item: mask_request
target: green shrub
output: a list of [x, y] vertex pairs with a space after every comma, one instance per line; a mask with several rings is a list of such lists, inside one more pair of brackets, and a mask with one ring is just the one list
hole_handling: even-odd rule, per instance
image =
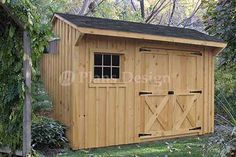
[[218, 88], [218, 91], [215, 96], [216, 104], [217, 104], [216, 109], [217, 110], [215, 118], [217, 124], [215, 128], [216, 128], [215, 136], [211, 137], [208, 142], [206, 148], [209, 150], [217, 148], [221, 157], [225, 157], [229, 155], [231, 151], [236, 149], [236, 105], [235, 101], [229, 100], [228, 97], [227, 93], [223, 92], [221, 92]]
[[34, 149], [38, 149], [51, 148], [51, 149], [56, 148], [62, 148], [66, 145], [68, 141], [66, 137], [65, 136], [65, 126], [58, 122], [48, 118], [44, 118], [44, 117], [39, 120], [35, 122], [33, 122], [32, 127], [32, 146]]
[[44, 87], [44, 85], [42, 81], [36, 81], [38, 82], [33, 82], [32, 87], [32, 108], [34, 112], [39, 112], [43, 110], [44, 111], [51, 111], [52, 107], [52, 102], [49, 97]]

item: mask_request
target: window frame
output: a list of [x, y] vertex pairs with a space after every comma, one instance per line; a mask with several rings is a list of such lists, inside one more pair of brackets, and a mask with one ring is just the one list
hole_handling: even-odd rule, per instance
[[[122, 80], [122, 73], [124, 70], [124, 56], [125, 52], [123, 50], [111, 49], [90, 49], [90, 73], [91, 71], [90, 79], [90, 83], [123, 83]], [[107, 66], [105, 65], [104, 67], [119, 67], [119, 78], [95, 78], [94, 75], [94, 67], [98, 67], [99, 66], [95, 66], [94, 59], [95, 61], [95, 54], [110, 55], [119, 55], [119, 66], [111, 66], [113, 65]], [[102, 65], [103, 66], [103, 62]], [[112, 76], [112, 73], [111, 74]]]
[[[108, 53], [98, 52], [94, 52], [94, 63], [95, 61], [95, 55], [100, 55], [102, 57], [101, 64], [102, 65], [95, 65], [95, 62], [93, 66], [94, 69], [92, 70], [95, 70], [95, 68], [101, 68], [102, 70], [101, 78], [100, 77], [96, 78], [94, 74], [95, 74], [95, 71], [93, 71], [93, 78], [95, 79], [120, 79], [120, 75], [121, 63], [121, 56], [120, 54]], [[117, 65], [113, 65], [113, 56], [118, 56], [119, 58], [119, 64]], [[110, 60], [110, 64], [108, 65], [104, 64], [105, 55], [109, 56]], [[113, 72], [113, 68], [118, 68], [119, 70], [118, 77], [114, 77]], [[108, 68], [110, 72], [108, 73], [110, 73], [110, 77], [105, 77], [109, 75], [106, 75], [104, 74], [105, 68]]]

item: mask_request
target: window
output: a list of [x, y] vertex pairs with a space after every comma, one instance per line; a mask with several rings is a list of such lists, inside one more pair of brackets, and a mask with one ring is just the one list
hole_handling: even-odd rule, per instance
[[111, 78], [115, 79], [119, 79], [120, 77], [120, 55], [116, 54], [109, 54], [95, 53], [94, 56], [94, 78], [98, 78], [111, 79]]

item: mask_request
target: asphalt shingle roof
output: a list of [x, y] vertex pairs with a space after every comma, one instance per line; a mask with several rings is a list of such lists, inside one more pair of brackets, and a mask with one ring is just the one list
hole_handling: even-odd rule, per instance
[[112, 30], [119, 31], [146, 34], [163, 36], [172, 37], [200, 40], [218, 42], [222, 42], [224, 41], [213, 36], [210, 36], [201, 32], [192, 29], [184, 28], [173, 27], [160, 25], [146, 24], [141, 23], [124, 21], [108, 19], [91, 17], [74, 15], [70, 14], [60, 13], [56, 13], [56, 14], [70, 22], [79, 27], [94, 28], [108, 30]]

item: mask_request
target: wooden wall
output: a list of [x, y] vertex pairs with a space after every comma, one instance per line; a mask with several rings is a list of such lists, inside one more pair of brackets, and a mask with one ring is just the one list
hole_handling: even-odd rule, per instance
[[201, 80], [203, 89], [204, 96], [201, 97], [200, 103], [201, 107], [200, 116], [203, 125], [201, 134], [211, 132], [213, 128], [213, 94], [212, 89], [213, 83], [212, 76], [213, 72], [208, 72], [212, 70], [213, 60], [210, 50], [205, 49], [201, 47], [196, 47], [184, 45], [156, 42], [150, 42], [130, 39], [109, 37], [86, 35], [81, 41], [78, 47], [79, 55], [78, 59], [75, 56], [73, 62], [77, 68], [76, 71], [79, 73], [75, 80], [77, 86], [73, 86], [73, 96], [72, 98], [77, 110], [74, 110], [74, 138], [77, 142], [74, 143], [74, 149], [83, 148], [100, 147], [114, 145], [133, 143], [144, 141], [137, 136], [141, 131], [141, 123], [140, 113], [141, 99], [138, 94], [141, 89], [141, 85], [134, 82], [122, 83], [122, 81], [128, 80], [128, 78], [124, 78], [121, 82], [112, 83], [94, 83], [91, 75], [84, 77], [81, 81], [81, 73], [86, 72], [92, 72], [93, 62], [92, 53], [93, 51], [102, 52], [117, 52], [121, 53], [124, 61], [122, 70], [137, 75], [141, 72], [140, 66], [141, 56], [139, 51], [139, 47], [144, 46], [150, 46], [163, 49], [167, 49], [193, 51], [199, 51], [203, 53], [204, 63], [198, 67], [203, 69], [204, 80]]
[[60, 38], [59, 45], [59, 53], [51, 54], [44, 54], [41, 61], [41, 76], [49, 95], [53, 102], [53, 117], [68, 126], [68, 136], [71, 136], [70, 129], [72, 119], [71, 116], [71, 112], [72, 108], [71, 103], [72, 90], [71, 86], [72, 80], [72, 53], [74, 50], [74, 45], [76, 41], [78, 33], [77, 30], [72, 27], [64, 22], [60, 20], [56, 20], [53, 29], [55, 34]]
[[[92, 79], [91, 76], [84, 77], [79, 81], [80, 76], [77, 76], [75, 82], [79, 84], [73, 87], [74, 95], [72, 99], [76, 107], [74, 120], [76, 125], [74, 132], [75, 137], [78, 141], [75, 146], [77, 148], [86, 148], [104, 146], [110, 145], [131, 143], [135, 141], [135, 123], [134, 124], [135, 116], [134, 118], [135, 99], [134, 84], [130, 83], [126, 84], [122, 83], [91, 83]], [[103, 38], [99, 39], [94, 36], [86, 36], [79, 45], [79, 59], [77, 63], [78, 67], [75, 71], [81, 73], [91, 71], [91, 50], [94, 49], [102, 51], [105, 50], [124, 53], [124, 57], [123, 59], [125, 63], [125, 71], [134, 72], [135, 42], [127, 39], [123, 40], [112, 38]], [[76, 62], [77, 58], [73, 58], [73, 62]]]
[[209, 48], [205, 48], [203, 55], [204, 54], [203, 59], [204, 57], [204, 64], [203, 68], [204, 74], [203, 73], [204, 78], [203, 83], [204, 87], [203, 88], [204, 106], [203, 104], [204, 108], [203, 125], [203, 134], [211, 133], [214, 132], [214, 110], [215, 112], [214, 103], [214, 81], [215, 83], [214, 76], [214, 69], [215, 71], [214, 64], [214, 57], [211, 49]]
[[[93, 51], [108, 52], [117, 52], [122, 54], [122, 71], [130, 72], [135, 75], [141, 74], [141, 55], [138, 49], [142, 46], [149, 46], [161, 49], [193, 51], [198, 51], [203, 53], [202, 65], [198, 65], [203, 71], [203, 77], [202, 84], [203, 90], [201, 107], [199, 112], [202, 123], [202, 129], [198, 134], [204, 134], [213, 132], [214, 128], [214, 59], [210, 49], [198, 46], [138, 40], [131, 39], [89, 35], [85, 35], [76, 45], [76, 41], [79, 33], [74, 28], [59, 20], [55, 20], [54, 31], [60, 38], [60, 50], [59, 54], [45, 54], [42, 59], [42, 78], [45, 83], [46, 88], [53, 101], [54, 107], [54, 117], [68, 126], [69, 130], [68, 135], [70, 139], [70, 144], [73, 149], [77, 149], [99, 147], [114, 145], [134, 143], [151, 140], [155, 140], [158, 138], [148, 139], [141, 139], [137, 136], [142, 130], [141, 126], [142, 124], [140, 114], [142, 112], [141, 108], [142, 100], [139, 94], [142, 85], [136, 84], [134, 81], [123, 83], [130, 78], [124, 76], [124, 80], [114, 83], [94, 83], [91, 75], [86, 74], [86, 72], [91, 72], [93, 63], [92, 54]], [[60, 76], [67, 80], [72, 80], [70, 85], [66, 86], [62, 86]], [[189, 133], [191, 134], [173, 135], [165, 138], [178, 137], [188, 135], [196, 135], [196, 133]], [[64, 71], [71, 71], [73, 76], [67, 75]]]

